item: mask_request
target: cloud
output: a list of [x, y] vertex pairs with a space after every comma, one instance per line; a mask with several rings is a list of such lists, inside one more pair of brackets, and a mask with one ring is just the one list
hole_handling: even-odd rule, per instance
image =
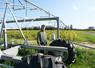
[[73, 8], [74, 10], [78, 10], [79, 9], [78, 6], [74, 5]]

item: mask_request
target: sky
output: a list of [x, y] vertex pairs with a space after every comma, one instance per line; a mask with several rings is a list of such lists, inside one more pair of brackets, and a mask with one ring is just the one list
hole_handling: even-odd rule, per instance
[[35, 3], [36, 3], [43, 8], [49, 11], [55, 15], [60, 17], [61, 20], [67, 25], [68, 25], [72, 24], [74, 28], [82, 28], [80, 29], [84, 28], [82, 29], [87, 28], [90, 26], [95, 26], [95, 0], [43, 0], [37, 1], [39, 0], [33, 0], [34, 2]]
[[[88, 28], [90, 26], [94, 26], [95, 28], [95, 0], [29, 0], [31, 1], [35, 4], [46, 10], [50, 12], [56, 16], [57, 16], [67, 25], [71, 25], [72, 24], [74, 28], [78, 28], [83, 29]], [[20, 17], [23, 13], [19, 13]], [[39, 15], [41, 12], [38, 12]], [[38, 13], [34, 13], [35, 15]], [[44, 16], [44, 14], [41, 15]], [[0, 14], [2, 14], [1, 12]], [[31, 15], [30, 13], [29, 15]]]

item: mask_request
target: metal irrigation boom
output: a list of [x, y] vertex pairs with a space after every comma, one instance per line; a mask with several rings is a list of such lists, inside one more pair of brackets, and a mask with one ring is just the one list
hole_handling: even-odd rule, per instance
[[[22, 20], [24, 19], [18, 20], [14, 20], [6, 21], [6, 23], [10, 23], [21, 22], [25, 22], [38, 21], [42, 21], [55, 20], [57, 23], [57, 38], [60, 39], [60, 33], [59, 29], [60, 31], [59, 24], [59, 17], [53, 17], [49, 18], [38, 18], [32, 19], [28, 19]], [[21, 29], [20, 30], [21, 32]]]
[[[23, 0], [26, 2], [34, 6], [40, 10], [40, 11], [44, 11], [45, 13], [49, 15], [49, 17], [52, 16], [52, 17], [56, 17], [56, 16], [47, 11], [40, 7], [36, 5], [28, 0]], [[59, 20], [64, 26], [68, 26], [67, 25], [63, 23], [63, 21], [59, 19]]]
[[[17, 62], [20, 61], [22, 63], [25, 57], [17, 56], [18, 50], [22, 48], [30, 48], [40, 50], [48, 51], [48, 56], [51, 58], [50, 56], [52, 56], [54, 60], [54, 64], [57, 65], [55, 62], [57, 58], [57, 60], [60, 65], [60, 61], [63, 62], [65, 61], [62, 60], [63, 58], [62, 54], [63, 56], [63, 52], [68, 52], [68, 59], [67, 57], [66, 62], [70, 61], [69, 62], [68, 64], [71, 64], [75, 59], [75, 55], [74, 48], [71, 46], [74, 46], [70, 43], [68, 43], [64, 40], [61, 40], [60, 37], [60, 24], [59, 24], [60, 22], [64, 24], [63, 25], [67, 26], [59, 19], [59, 17], [54, 16], [54, 15], [47, 11], [43, 9], [38, 6], [27, 0], [22, 0], [24, 1], [26, 5], [25, 5], [19, 0], [17, 0], [20, 4], [22, 7], [23, 8], [15, 8], [15, 0], [13, 0], [13, 7], [11, 7], [11, 3], [6, 0], [5, 1], [5, 6], [4, 10], [5, 9], [3, 18], [0, 22], [1, 25], [2, 23], [0, 38], [2, 37], [2, 32], [4, 32], [4, 44], [5, 50], [3, 50], [1, 51], [0, 49], [0, 59], [13, 61]], [[20, 32], [26, 43], [28, 43], [26, 38], [25, 37], [21, 28], [19, 25], [19, 23], [24, 22], [39, 21], [49, 21], [52, 20], [56, 21], [57, 25], [57, 39], [51, 42], [50, 46], [35, 46], [28, 44], [25, 45], [25, 44], [18, 46], [20, 45], [13, 46], [15, 47], [8, 48], [7, 37], [7, 31], [6, 27], [7, 25], [5, 24], [10, 23], [16, 23], [17, 26]], [[22, 10], [25, 9], [26, 11], [26, 17], [28, 12], [27, 13], [28, 8], [27, 10], [27, 4], [29, 4], [35, 7], [41, 11], [42, 11], [49, 15], [49, 17], [43, 18], [31, 18], [31, 17], [27, 19], [17, 19], [15, 15], [14, 11], [18, 10]], [[11, 14], [13, 18], [13, 20], [7, 20], [6, 17], [7, 11], [8, 9]], [[56, 55], [58, 56], [53, 55], [53, 51], [54, 52], [61, 53], [62, 55]], [[52, 52], [52, 54], [49, 53], [49, 51]], [[4, 66], [4, 65], [0, 64], [0, 66]], [[27, 64], [27, 65], [31, 65], [29, 64], [31, 63]], [[59, 60], [60, 58], [62, 59], [60, 60]], [[64, 64], [62, 63], [61, 63], [62, 65]], [[23, 64], [22, 66], [24, 66]], [[62, 68], [62, 66], [60, 67]], [[58, 47], [59, 46], [61, 47]], [[6, 64], [5, 66], [6, 67]]]
[[[15, 9], [15, 0], [13, 0], [13, 5], [12, 3], [13, 7], [11, 10], [11, 3], [6, 0], [5, 1], [5, 6], [6, 4], [4, 15], [3, 17], [3, 21], [0, 21], [0, 23], [2, 23], [1, 33], [0, 37], [2, 37], [2, 30], [4, 33], [4, 45], [6, 49], [7, 47], [7, 35], [6, 30], [7, 32], [6, 27], [6, 23], [16, 23], [16, 24], [20, 31], [25, 41], [27, 41], [23, 33], [21, 28], [18, 23], [19, 22], [24, 22], [37, 21], [44, 21], [55, 20], [57, 23], [57, 38], [60, 39], [60, 35], [59, 28], [60, 30], [59, 26], [59, 22], [63, 23], [66, 27], [66, 25], [59, 19], [59, 17], [54, 16], [54, 15], [47, 11], [43, 9], [38, 6], [27, 0], [23, 0], [26, 4], [25, 6], [20, 0], [18, 0], [18, 1], [23, 8], [24, 9], [20, 8], [22, 9], [18, 8], [20, 9]], [[26, 9], [26, 15], [27, 17], [27, 12], [28, 8], [27, 10], [27, 4], [30, 4], [31, 5], [35, 7], [41, 11], [42, 11], [49, 15], [49, 17], [47, 18], [42, 18], [28, 19], [18, 19], [20, 20], [16, 19], [16, 18], [15, 14], [12, 12], [17, 10], [21, 10]], [[7, 10], [8, 8], [14, 20], [6, 20], [6, 17], [5, 19]], [[4, 32], [3, 30], [4, 27]], [[12, 10], [13, 8], [13, 11]]]
[[[3, 18], [3, 22], [0, 23], [2, 23], [1, 32], [1, 36], [0, 37], [2, 37], [2, 31], [4, 32], [4, 46], [6, 50], [8, 46], [7, 40], [7, 36], [6, 23], [7, 23], [6, 20], [6, 13], [8, 8], [13, 17], [15, 21], [15, 22], [19, 29], [25, 41], [26, 39], [22, 31], [20, 26], [19, 25], [17, 20], [14, 14], [10, 8], [10, 5], [7, 0], [5, 2], [5, 7], [6, 5], [4, 14]], [[2, 29], [3, 29], [4, 30], [2, 30]]]

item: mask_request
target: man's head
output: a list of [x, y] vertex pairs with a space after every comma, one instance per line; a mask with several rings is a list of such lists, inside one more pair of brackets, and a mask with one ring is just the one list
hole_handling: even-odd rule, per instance
[[41, 25], [41, 31], [44, 31], [46, 27], [45, 25]]

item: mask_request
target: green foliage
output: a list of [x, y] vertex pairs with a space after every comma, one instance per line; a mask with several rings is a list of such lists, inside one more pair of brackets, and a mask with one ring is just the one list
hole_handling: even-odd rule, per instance
[[[61, 39], [70, 40], [70, 41], [79, 42], [87, 42], [94, 43], [95, 41], [95, 34], [94, 36], [95, 32], [93, 31], [85, 31], [87, 30], [83, 31], [71, 30], [60, 30], [60, 35]], [[23, 30], [23, 32], [26, 38], [31, 41], [34, 40], [32, 41], [36, 40], [37, 36], [37, 32], [40, 30]], [[8, 33], [8, 40], [10, 43], [11, 39], [23, 39], [21, 34], [20, 34], [19, 30], [9, 30]], [[46, 30], [47, 37], [48, 41], [51, 41], [52, 32], [55, 33], [55, 34], [57, 38], [57, 30]]]
[[[60, 30], [60, 35], [61, 39], [72, 40], [70, 41], [84, 42], [90, 42], [94, 43], [95, 41], [95, 34], [94, 36], [95, 32], [95, 31], [82, 31], [68, 30]], [[23, 30], [23, 32], [25, 36], [28, 40], [36, 40], [37, 36], [37, 32], [40, 30]], [[23, 39], [19, 31], [18, 30], [14, 30], [13, 32], [13, 30], [9, 30], [8, 33], [8, 39], [13, 39], [11, 38], [16, 39]], [[55, 30], [46, 30], [47, 36], [47, 38], [50, 42], [51, 40], [51, 36], [53, 31], [56, 35], [57, 38], [57, 31]], [[91, 34], [90, 35], [90, 33], [91, 33]], [[92, 34], [93, 34], [93, 35], [92, 36]]]
[[[9, 66], [15, 66], [16, 63], [12, 61], [10, 61], [6, 60], [8, 61], [0, 60], [0, 64], [3, 64]], [[1, 68], [5, 68], [7, 67], [1, 66], [0, 67]]]
[[95, 68], [95, 50], [87, 49], [81, 49], [77, 48], [76, 51], [77, 49], [77, 55], [76, 62], [70, 66], [72, 67], [70, 68], [77, 68], [75, 67], [80, 68]]
[[27, 48], [23, 48], [19, 50], [18, 55], [22, 56], [31, 55], [38, 52], [36, 51], [38, 50]]
[[[61, 39], [64, 39], [73, 41], [78, 42], [90, 42], [94, 43], [95, 41], [95, 34], [94, 36], [95, 32], [93, 31], [84, 31], [70, 30], [60, 30], [60, 35]], [[32, 41], [36, 40], [37, 36], [37, 32], [40, 30], [23, 30], [23, 32], [25, 36], [28, 40], [34, 40]], [[9, 30], [8, 33], [8, 39], [23, 39], [21, 34], [20, 34], [19, 30]], [[47, 37], [48, 41], [51, 41], [51, 37], [53, 31], [54, 32], [57, 38], [57, 30], [46, 30]]]
[[[95, 41], [95, 35], [91, 35], [94, 34], [95, 34], [95, 31], [81, 31], [69, 30], [60, 30], [60, 35], [61, 39], [64, 39], [73, 41], [82, 42], [90, 42], [94, 43]], [[37, 36], [37, 32], [40, 30], [23, 30], [23, 32], [25, 36], [28, 40], [36, 40]], [[11, 38], [16, 39], [23, 39], [19, 31], [18, 30], [14, 30], [13, 32], [13, 30], [9, 30], [8, 33], [8, 39], [13, 39]], [[50, 41], [51, 41], [51, 37], [53, 31], [54, 32], [57, 38], [57, 31], [55, 30], [46, 30], [47, 35], [47, 39]], [[93, 33], [91, 34], [90, 35], [91, 32]]]

